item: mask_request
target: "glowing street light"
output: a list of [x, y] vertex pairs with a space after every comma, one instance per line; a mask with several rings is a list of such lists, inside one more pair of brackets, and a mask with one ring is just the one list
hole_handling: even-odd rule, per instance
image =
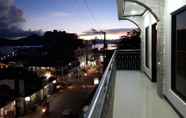
[[100, 79], [96, 78], [94, 80], [94, 85], [98, 85], [99, 84], [99, 80]]
[[86, 62], [82, 62], [80, 65], [81, 68], [84, 68], [86, 64], [84, 63]]
[[85, 72], [84, 76], [88, 76], [87, 72], [86, 74]]
[[55, 80], [53, 80], [52, 83], [55, 84], [58, 82]]
[[47, 74], [46, 72], [44, 76], [48, 79], [52, 76], [51, 72], [47, 72]]
[[104, 56], [100, 56], [100, 61], [103, 62], [104, 62]]
[[28, 102], [32, 99], [29, 97], [25, 97], [25, 101]]
[[46, 112], [46, 108], [43, 108], [42, 111], [44, 114]]

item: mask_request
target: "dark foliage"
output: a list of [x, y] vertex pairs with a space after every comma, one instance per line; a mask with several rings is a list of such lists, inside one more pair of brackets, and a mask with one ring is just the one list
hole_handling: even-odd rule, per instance
[[55, 30], [54, 31], [50, 31], [46, 32], [43, 36], [33, 35], [28, 37], [22, 38], [18, 40], [9, 40], [4, 38], [0, 38], [0, 46], [41, 46], [41, 48], [31, 48], [19, 49], [16, 57], [17, 58], [12, 61], [18, 61], [23, 63], [24, 64], [31, 64], [40, 66], [43, 65], [60, 65], [58, 64], [66, 65], [70, 62], [73, 61], [77, 60], [76, 59], [74, 55], [75, 50], [80, 47], [83, 47], [83, 40], [78, 39], [78, 37], [77, 35], [72, 33], [68, 33], [64, 31], [63, 32]]
[[135, 30], [134, 30], [131, 32], [127, 34], [130, 36], [126, 37], [121, 37], [121, 41], [119, 42], [118, 47], [120, 49], [140, 49], [140, 32]]
[[45, 44], [45, 48], [48, 53], [48, 58], [53, 58], [57, 61], [62, 61], [64, 65], [71, 61], [75, 60], [74, 51], [79, 47], [83, 46], [83, 44], [82, 40], [78, 39], [78, 36], [76, 34], [72, 34], [64, 32], [64, 31], [62, 32], [54, 30], [53, 32], [46, 32], [44, 36], [43, 37]]

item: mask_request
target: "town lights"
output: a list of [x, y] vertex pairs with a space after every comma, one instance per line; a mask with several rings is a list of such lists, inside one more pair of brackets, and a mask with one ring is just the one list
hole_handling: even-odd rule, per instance
[[44, 114], [46, 112], [46, 108], [43, 108], [42, 111]]
[[84, 68], [86, 64], [84, 63], [86, 62], [82, 62], [80, 65], [81, 68]]
[[28, 102], [32, 99], [29, 97], [25, 97], [25, 101]]
[[100, 56], [100, 61], [103, 62], [104, 62], [104, 56]]
[[99, 80], [100, 79], [96, 78], [94, 80], [94, 85], [98, 85], [99, 84]]
[[62, 87], [59, 85], [57, 85], [56, 88], [59, 89]]
[[16, 105], [16, 103], [17, 102], [13, 101], [13, 105]]
[[51, 72], [46, 72], [44, 76], [48, 79], [52, 76]]
[[96, 66], [96, 62], [95, 61], [91, 63], [93, 64], [91, 65]]
[[44, 86], [45, 89], [49, 88], [48, 87], [48, 85]]
[[53, 80], [52, 83], [55, 84], [58, 82], [55, 80]]
[[86, 73], [84, 73], [84, 76], [88, 76], [88, 74]]
[[91, 66], [96, 66], [96, 62], [94, 61], [88, 61], [88, 65]]

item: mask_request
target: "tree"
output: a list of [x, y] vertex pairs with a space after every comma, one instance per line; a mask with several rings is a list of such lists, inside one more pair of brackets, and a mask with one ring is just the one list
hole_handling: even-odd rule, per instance
[[125, 36], [123, 36], [119, 39], [121, 40], [118, 45], [118, 48], [121, 49], [140, 49], [140, 31], [136, 30], [132, 30], [134, 31], [129, 32], [127, 37]]

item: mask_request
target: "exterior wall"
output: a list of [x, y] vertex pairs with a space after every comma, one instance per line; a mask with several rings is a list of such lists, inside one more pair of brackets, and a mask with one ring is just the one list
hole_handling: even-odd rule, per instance
[[[173, 105], [183, 116], [184, 117], [186, 117], [186, 103], [177, 96], [171, 89], [171, 13], [185, 5], [186, 5], [186, 0], [175, 0], [177, 1], [169, 0], [129, 0], [135, 2], [137, 2], [136, 1], [141, 3], [148, 8], [149, 8], [150, 12], [156, 15], [158, 21], [157, 28], [157, 56], [157, 91], [160, 96], [161, 97], [165, 95], [168, 99]], [[141, 19], [135, 17], [129, 18], [138, 24], [138, 22], [142, 32], [141, 36], [142, 40], [142, 46], [141, 44], [142, 50], [142, 70], [146, 73], [151, 77], [151, 66], [148, 70], [145, 66], [145, 27], [154, 24], [154, 20], [151, 13], [147, 13]], [[152, 41], [151, 32], [151, 27], [149, 27], [149, 46], [151, 50], [151, 44], [151, 39]], [[119, 14], [119, 15], [122, 15], [121, 8], [118, 8]], [[152, 60], [151, 53], [149, 55], [150, 66], [151, 64], [151, 58]], [[117, 0], [120, 1], [117, 3], [122, 3], [121, 0]], [[142, 27], [140, 24], [141, 22], [143, 25]], [[122, 19], [122, 17], [121, 16], [118, 18]], [[150, 50], [149, 50], [150, 53], [152, 51]], [[118, 6], [122, 7], [119, 5], [118, 5]]]
[[[157, 52], [157, 69], [158, 73], [157, 80], [158, 78], [157, 84], [158, 90], [157, 90], [160, 96], [166, 96], [169, 100], [180, 113], [185, 117], [186, 117], [186, 103], [177, 96], [171, 89], [171, 13], [185, 5], [186, 5], [186, 1], [184, 0], [172, 1], [168, 0], [162, 1], [160, 0], [161, 2], [149, 0], [137, 0], [145, 4], [152, 9], [152, 10], [158, 17], [160, 21], [158, 23], [157, 29], [158, 33]], [[151, 70], [147, 69], [144, 65], [145, 65], [145, 59], [144, 61], [145, 53], [145, 38], [144, 33], [143, 31], [142, 47], [143, 67], [142, 67], [145, 72], [151, 77]], [[154, 21], [149, 13], [147, 13], [143, 16], [144, 18], [144, 28], [149, 25], [152, 24], [153, 24]], [[151, 27], [149, 27], [150, 34], [149, 37], [149, 45], [151, 48], [151, 38], [152, 40], [151, 33]], [[158, 2], [159, 6], [157, 7], [158, 6], [152, 3], [154, 2]], [[150, 66], [151, 64], [151, 53], [149, 54], [150, 56]]]
[[174, 1], [169, 0], [165, 0], [164, 18], [164, 20], [163, 24], [165, 29], [164, 30], [164, 63], [164, 84], [163, 82], [164, 88], [164, 93], [165, 95], [178, 111], [185, 117], [186, 117], [186, 103], [179, 98], [171, 89], [171, 13], [185, 5], [186, 5], [186, 1], [184, 0], [177, 0], [176, 2]]
[[[51, 96], [49, 95], [52, 95], [53, 94], [55, 85], [51, 83], [48, 84], [43, 87], [45, 88], [43, 88], [29, 96], [23, 97], [18, 97], [16, 100], [17, 114], [18, 116], [22, 116], [30, 112], [33, 112], [33, 110], [36, 110], [36, 105], [40, 103], [43, 100], [45, 100]], [[31, 99], [27, 101], [26, 102], [25, 98], [28, 97]]]
[[157, 55], [156, 59], [157, 57], [157, 91], [160, 97], [163, 97], [163, 88], [164, 70], [163, 66], [164, 62], [164, 55], [163, 57], [164, 53], [164, 28], [163, 24], [164, 8], [164, 0], [159, 0], [162, 2], [159, 2], [159, 12], [158, 16], [160, 20], [160, 22], [158, 22], [157, 27], [157, 52], [156, 57]]
[[16, 105], [15, 101], [12, 101], [12, 102], [1, 108], [0, 109], [0, 118], [15, 118], [16, 116]]
[[[146, 12], [143, 17], [144, 19], [143, 26], [144, 24], [143, 28], [144, 27], [142, 34], [143, 34], [142, 43], [142, 55], [143, 53], [142, 58], [143, 61], [142, 66], [143, 70], [151, 79], [152, 77], [152, 70], [151, 72], [152, 68], [152, 52], [151, 54], [152, 50], [152, 34], [151, 36], [152, 32], [152, 25], [157, 22], [153, 15], [149, 12]], [[149, 27], [149, 33], [148, 31], [149, 39], [149, 45], [148, 43], [149, 48], [149, 52], [148, 56], [149, 54], [148, 60], [149, 58], [149, 68], [146, 67], [145, 62], [145, 54], [146, 56], [145, 51], [145, 43], [146, 45], [145, 38], [146, 38], [145, 35], [145, 28], [148, 27]]]

